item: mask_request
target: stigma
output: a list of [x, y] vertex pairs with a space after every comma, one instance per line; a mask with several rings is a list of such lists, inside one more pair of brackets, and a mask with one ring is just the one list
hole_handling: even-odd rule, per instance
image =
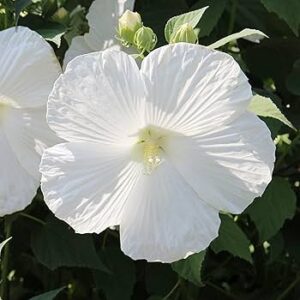
[[163, 132], [157, 128], [152, 126], [148, 126], [139, 132], [139, 139], [138, 144], [139, 146], [140, 158], [142, 161], [145, 176], [146, 175], [151, 175], [155, 169], [159, 167], [163, 161], [163, 152], [164, 152], [163, 148], [165, 140], [165, 136]]

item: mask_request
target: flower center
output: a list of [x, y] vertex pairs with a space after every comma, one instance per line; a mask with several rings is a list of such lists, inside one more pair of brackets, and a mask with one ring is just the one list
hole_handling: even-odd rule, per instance
[[143, 158], [143, 162], [145, 167], [145, 173], [147, 174], [151, 174], [153, 170], [157, 168], [159, 165], [161, 161], [160, 152], [160, 146], [154, 142], [150, 141], [146, 141], [148, 142], [144, 142]]
[[1, 102], [1, 99], [0, 102], [0, 124], [2, 119], [3, 119], [4, 113], [6, 109], [6, 105], [5, 104]]
[[163, 159], [162, 154], [163, 156], [163, 148], [165, 141], [166, 137], [162, 131], [152, 126], [148, 126], [139, 132], [139, 139], [138, 143], [140, 156], [144, 167], [144, 174], [149, 175], [162, 163]]

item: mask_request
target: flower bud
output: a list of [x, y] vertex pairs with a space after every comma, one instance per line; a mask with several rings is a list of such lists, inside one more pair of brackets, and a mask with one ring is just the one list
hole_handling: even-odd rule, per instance
[[119, 18], [119, 28], [118, 32], [119, 36], [124, 43], [128, 45], [133, 43], [134, 36], [137, 30], [143, 26], [142, 23], [141, 17], [139, 13], [126, 10], [124, 14]]
[[175, 33], [173, 33], [170, 39], [170, 43], [176, 43], [183, 42], [195, 44], [197, 42], [198, 38], [193, 28], [189, 23], [185, 23], [179, 27]]
[[146, 51], [149, 52], [154, 49], [155, 46], [157, 42], [157, 37], [156, 35], [151, 28], [143, 26], [135, 33], [134, 40], [134, 45], [138, 50], [142, 52], [142, 53]]

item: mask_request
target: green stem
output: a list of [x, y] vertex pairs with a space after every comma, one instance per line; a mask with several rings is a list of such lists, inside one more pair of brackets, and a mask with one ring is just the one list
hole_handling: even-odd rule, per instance
[[181, 281], [179, 278], [178, 280], [174, 286], [168, 294], [161, 299], [163, 300], [167, 300], [176, 290], [180, 285]]
[[232, 4], [230, 14], [230, 18], [228, 28], [228, 35], [232, 34], [233, 30], [234, 30], [234, 26], [235, 22], [237, 9], [238, 5], [238, 0], [232, 0]]
[[[9, 263], [10, 243], [9, 241], [5, 246], [3, 250], [3, 259], [1, 265], [1, 280], [0, 293], [1, 299], [6, 300], [8, 299], [9, 290], [8, 292], [9, 286], [8, 279]], [[6, 217], [4, 219], [4, 225], [5, 239], [8, 239], [11, 235], [11, 231], [12, 221]]]
[[20, 212], [20, 216], [22, 216], [26, 218], [31, 219], [31, 220], [36, 222], [42, 225], [46, 225], [46, 222], [43, 221], [37, 218], [26, 213], [22, 212], [21, 214]]

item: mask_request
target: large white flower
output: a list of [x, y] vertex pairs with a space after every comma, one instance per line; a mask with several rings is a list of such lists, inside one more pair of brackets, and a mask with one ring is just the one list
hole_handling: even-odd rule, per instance
[[39, 165], [42, 152], [46, 145], [52, 145], [58, 142], [46, 122], [46, 107], [47, 99], [55, 81], [60, 74], [60, 66], [51, 48], [43, 38], [36, 33], [24, 27], [6, 29], [0, 32], [0, 151], [0, 216], [20, 210], [28, 205], [36, 193], [40, 180]]
[[182, 43], [163, 47], [152, 52], [143, 62], [140, 71], [132, 57], [120, 51], [110, 50], [76, 57], [68, 66], [65, 73], [58, 79], [50, 96], [48, 106], [48, 122], [57, 134], [69, 142], [46, 149], [41, 162], [42, 188], [47, 203], [56, 216], [66, 221], [79, 233], [100, 232], [113, 225], [120, 225], [121, 249], [132, 258], [153, 261], [171, 262], [206, 248], [217, 235], [220, 223], [219, 210], [239, 214], [257, 197], [261, 195], [271, 179], [274, 160], [274, 145], [267, 126], [254, 115], [246, 111], [251, 95], [251, 87], [238, 65], [229, 55], [200, 46]]
[[65, 55], [64, 62], [64, 67], [76, 56], [88, 53], [107, 49], [111, 47], [120, 48], [120, 44], [116, 38], [119, 17], [124, 13], [126, 9], [133, 10], [135, 0], [95, 0], [92, 4], [87, 15], [88, 25], [89, 23], [90, 31], [82, 36], [78, 36], [73, 39], [70, 46]]

